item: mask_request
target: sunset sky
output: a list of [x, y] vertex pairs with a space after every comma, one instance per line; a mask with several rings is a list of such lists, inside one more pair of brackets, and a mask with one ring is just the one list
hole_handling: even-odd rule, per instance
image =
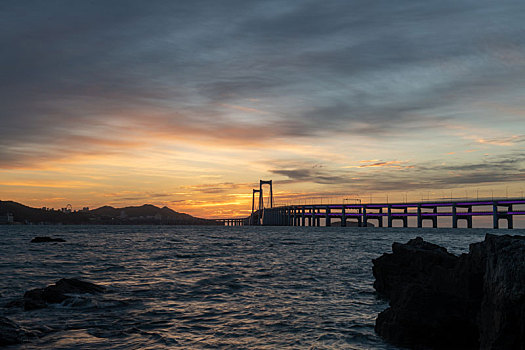
[[253, 188], [257, 188], [259, 179], [273, 180], [276, 204], [316, 201], [339, 202], [346, 198], [386, 202], [443, 198], [522, 197], [525, 188], [525, 1], [335, 1], [246, 1], [24, 1], [1, 1], [0, 10], [1, 31], [0, 200], [12, 200], [36, 207], [128, 206], [149, 203], [198, 216], [211, 218], [249, 215]]

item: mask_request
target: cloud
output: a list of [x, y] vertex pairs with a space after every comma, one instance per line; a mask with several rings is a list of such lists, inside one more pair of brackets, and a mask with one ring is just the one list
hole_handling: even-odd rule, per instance
[[[509, 155], [502, 158], [491, 158], [478, 163], [439, 165], [435, 161], [431, 162], [416, 164], [406, 167], [399, 171], [392, 172], [390, 167], [378, 165], [376, 171], [364, 173], [358, 170], [349, 170], [319, 169], [308, 167], [289, 169], [272, 169], [271, 173], [285, 177], [285, 180], [277, 180], [276, 183], [309, 183], [326, 185], [362, 191], [410, 191], [424, 189], [439, 189], [476, 184], [505, 183], [520, 182], [525, 180], [525, 168], [524, 163], [525, 157], [521, 155]], [[371, 163], [371, 165], [385, 163], [389, 162]]]
[[231, 190], [235, 190], [240, 189], [247, 190], [250, 188], [255, 188], [258, 184], [237, 183], [226, 182], [222, 183], [206, 184], [201, 184], [181, 187], [185, 190], [188, 190], [195, 193], [211, 194], [226, 193], [230, 192]]
[[411, 165], [407, 165], [407, 161], [390, 161], [368, 160], [364, 160], [364, 161], [359, 162], [363, 164], [357, 165], [353, 165], [342, 167], [345, 168], [370, 168], [381, 167], [396, 168], [401, 169], [412, 168], [415, 166]]
[[496, 138], [484, 139], [482, 138], [477, 140], [478, 143], [483, 144], [493, 145], [500, 146], [512, 146], [520, 143], [524, 143], [525, 141], [525, 135], [514, 135], [514, 136], [503, 138]]
[[[314, 143], [317, 138], [371, 137], [395, 145], [397, 139], [443, 128], [450, 119], [477, 120], [470, 108], [472, 101], [493, 100], [506, 94], [504, 105], [513, 105], [523, 87], [523, 34], [521, 14], [525, 5], [510, 1], [492, 2], [444, 1], [430, 4], [407, 1], [333, 1], [329, 3], [284, 1], [201, 1], [195, 2], [91, 1], [5, 2], [0, 17], [4, 29], [0, 35], [3, 51], [0, 61], [2, 113], [0, 117], [0, 168], [33, 166], [38, 162], [54, 160], [64, 161], [74, 156], [120, 154], [150, 146], [160, 139], [233, 146], [264, 146], [284, 139], [307, 138]], [[338, 176], [322, 174], [325, 182], [338, 181]], [[497, 140], [483, 140], [485, 144], [498, 144]], [[516, 145], [517, 140], [502, 140]]]

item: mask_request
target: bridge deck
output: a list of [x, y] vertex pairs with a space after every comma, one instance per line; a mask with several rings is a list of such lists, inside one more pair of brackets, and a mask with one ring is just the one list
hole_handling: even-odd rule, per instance
[[[403, 226], [408, 228], [408, 217], [417, 217], [417, 227], [422, 227], [423, 220], [433, 220], [433, 227], [437, 227], [437, 217], [452, 217], [452, 227], [456, 229], [458, 220], [467, 220], [467, 227], [472, 227], [473, 217], [484, 216], [493, 216], [493, 228], [499, 228], [499, 220], [506, 220], [508, 228], [513, 228], [513, 217], [517, 215], [525, 215], [525, 199], [521, 198], [504, 198], [506, 199], [480, 200], [434, 201], [403, 203], [338, 204], [313, 204], [282, 206], [273, 208], [267, 208], [254, 212], [250, 217], [242, 219], [232, 219], [225, 224], [231, 223], [238, 225], [264, 225], [287, 226], [321, 226], [323, 220], [324, 226], [331, 226], [331, 220], [335, 218], [341, 219], [341, 225], [346, 226], [347, 219], [357, 219], [359, 226], [367, 226], [368, 220], [377, 220], [379, 227], [383, 226], [383, 218], [387, 217], [387, 226], [392, 227], [393, 220], [403, 220]], [[491, 209], [482, 208], [472, 209], [476, 207], [487, 207]]]

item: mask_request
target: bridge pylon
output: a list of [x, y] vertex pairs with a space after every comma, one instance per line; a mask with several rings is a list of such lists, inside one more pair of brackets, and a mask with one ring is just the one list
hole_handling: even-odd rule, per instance
[[[252, 198], [252, 209], [250, 219], [250, 225], [254, 225], [255, 223], [255, 214], [256, 212], [258, 213], [261, 208], [260, 209], [261, 197], [261, 190], [253, 189]], [[257, 211], [255, 211], [255, 194], [258, 193], [259, 193], [259, 208], [257, 208]]]
[[259, 187], [260, 195], [260, 209], [262, 209], [264, 208], [263, 197], [263, 185], [267, 184], [268, 185], [270, 186], [270, 194], [269, 198], [270, 202], [270, 208], [273, 208], [273, 193], [272, 180], [266, 180], [268, 181], [262, 180], [260, 180], [260, 189]]
[[260, 190], [259, 205], [259, 209], [261, 224], [264, 225], [266, 220], [265, 219], [264, 197], [263, 192], [263, 185], [269, 185], [270, 187], [270, 192], [269, 199], [270, 205], [269, 209], [273, 209], [273, 193], [272, 180], [260, 180], [260, 185], [259, 192]]

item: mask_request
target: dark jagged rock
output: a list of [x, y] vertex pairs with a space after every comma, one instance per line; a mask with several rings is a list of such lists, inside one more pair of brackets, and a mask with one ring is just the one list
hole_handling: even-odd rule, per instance
[[487, 235], [485, 242], [472, 245], [470, 250], [473, 255], [481, 257], [484, 263], [485, 270], [483, 282], [483, 298], [478, 316], [480, 331], [480, 340], [482, 345], [487, 344], [483, 349], [525, 349], [525, 236], [497, 236]]
[[27, 337], [26, 333], [27, 332], [10, 319], [4, 317], [0, 317], [0, 346], [4, 346], [16, 344], [19, 344], [25, 341]]
[[380, 313], [376, 321], [376, 331], [388, 341], [395, 344], [412, 348], [457, 349], [525, 349], [525, 236], [497, 236], [487, 234], [484, 242], [471, 244], [469, 253], [457, 257], [449, 253], [443, 248], [424, 241], [418, 237], [405, 244], [393, 243], [393, 254], [385, 254], [373, 261], [373, 272], [376, 279], [374, 286], [379, 294], [389, 299], [391, 307]]
[[41, 237], [36, 237], [31, 240], [31, 243], [37, 243], [54, 242], [66, 242], [64, 239], [60, 238], [53, 238], [45, 236]]
[[53, 285], [47, 287], [30, 290], [25, 293], [23, 298], [25, 310], [30, 310], [44, 308], [49, 304], [60, 303], [71, 297], [67, 294], [95, 294], [104, 292], [105, 288], [92, 283], [74, 279], [61, 279]]

